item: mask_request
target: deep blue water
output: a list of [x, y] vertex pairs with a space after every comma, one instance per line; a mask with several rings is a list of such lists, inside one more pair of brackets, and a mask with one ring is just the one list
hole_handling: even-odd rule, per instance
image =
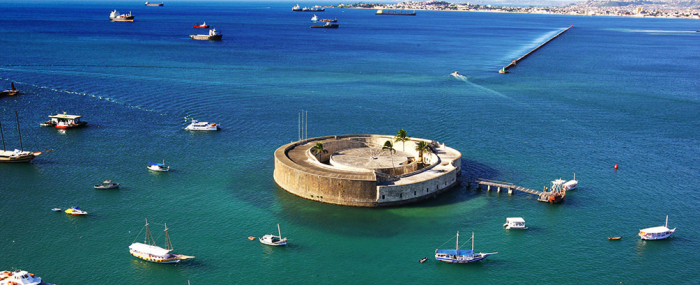
[[[0, 271], [20, 267], [57, 284], [149, 284], [310, 283], [429, 283], [462, 281], [505, 284], [628, 283], [694, 283], [698, 279], [697, 236], [700, 142], [699, 62], [698, 20], [421, 11], [414, 17], [375, 16], [373, 10], [327, 9], [319, 18], [339, 18], [338, 30], [310, 29], [312, 13], [293, 13], [291, 3], [166, 2], [165, 7], [145, 7], [139, 2], [73, 3], [0, 3], [0, 89], [14, 82], [24, 95], [0, 98], [0, 116], [7, 148], [19, 148], [13, 110], [19, 111], [24, 149], [55, 149], [26, 165], [0, 165]], [[429, 201], [398, 208], [374, 209], [341, 207], [304, 200], [279, 189], [272, 178], [274, 149], [297, 138], [297, 115], [302, 109], [309, 112], [309, 137], [353, 133], [393, 134], [403, 127], [411, 137], [435, 139], [463, 152], [463, 179], [490, 178], [540, 190], [558, 177], [569, 179], [575, 172], [581, 189], [569, 193], [563, 205], [537, 203], [534, 196], [520, 193], [511, 196], [461, 187]], [[176, 252], [197, 257], [176, 266], [147, 263], [129, 256], [128, 249], [146, 219], [151, 221], [156, 237], [167, 222]], [[464, 266], [437, 263], [430, 255], [459, 230], [464, 238], [475, 231], [477, 251], [500, 252], [480, 263]], [[50, 114], [63, 111], [84, 116], [90, 127], [63, 132], [38, 126]], [[666, 214], [678, 233], [671, 240], [644, 243], [635, 236], [640, 228], [662, 225]], [[246, 238], [273, 232], [277, 223], [291, 240], [288, 248], [268, 248]], [[517, 65], [505, 76], [496, 71], [571, 24], [575, 27]], [[222, 42], [191, 41], [192, 25], [205, 21], [225, 35]], [[224, 129], [216, 133], [189, 133], [181, 130], [191, 118], [220, 123]], [[503, 231], [502, 225], [509, 216], [523, 216], [531, 229], [524, 232]], [[111, 23], [107, 18], [112, 9], [135, 14], [135, 23]], [[147, 173], [146, 162], [164, 160], [173, 168], [170, 174]], [[85, 217], [70, 217], [49, 209], [77, 205], [91, 213]], [[119, 191], [96, 191], [91, 186], [107, 178], [123, 184]], [[463, 82], [447, 75], [456, 70], [468, 77]], [[608, 242], [607, 236], [624, 236], [620, 242]], [[416, 261], [425, 255], [431, 259], [422, 265]]]

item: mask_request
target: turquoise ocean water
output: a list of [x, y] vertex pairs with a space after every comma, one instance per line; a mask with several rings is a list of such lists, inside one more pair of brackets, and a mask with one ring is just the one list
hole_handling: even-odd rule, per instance
[[[310, 29], [312, 13], [292, 13], [294, 3], [212, 2], [167, 2], [165, 7], [144, 7], [140, 1], [95, 3], [32, 3], [0, 2], [0, 88], [6, 89], [12, 80], [24, 95], [0, 98], [0, 118], [7, 148], [19, 148], [13, 110], [19, 113], [24, 149], [35, 150], [55, 149], [27, 164], [0, 166], [0, 270], [22, 268], [57, 284], [153, 284], [320, 283], [325, 284], [436, 283], [546, 284], [695, 283], [699, 279], [698, 238], [700, 166], [699, 32], [698, 20], [419, 11], [416, 17], [375, 16], [373, 10], [326, 9], [319, 18], [339, 18], [338, 30]], [[435, 139], [463, 152], [463, 179], [490, 178], [540, 190], [558, 177], [569, 179], [575, 174], [581, 188], [568, 194], [562, 205], [539, 204], [533, 195], [497, 193], [459, 187], [432, 200], [398, 208], [369, 209], [326, 205], [302, 199], [280, 189], [272, 179], [274, 149], [297, 138], [297, 115], [302, 110], [308, 110], [309, 137], [353, 133], [394, 134], [403, 127], [411, 137]], [[131, 257], [127, 251], [146, 219], [162, 245], [162, 225], [167, 222], [176, 253], [197, 256], [176, 266], [149, 263]], [[434, 250], [459, 232], [464, 242], [475, 231], [477, 251], [499, 253], [480, 263], [467, 265], [438, 264], [432, 257]], [[64, 131], [38, 126], [51, 113], [82, 114], [90, 127]], [[662, 225], [667, 214], [670, 227], [679, 227], [673, 240], [642, 242], [636, 235], [640, 228]], [[495, 71], [571, 24], [573, 28], [522, 62], [506, 76]], [[192, 25], [206, 20], [225, 36], [222, 42], [191, 41]], [[246, 238], [274, 232], [277, 222], [290, 240], [287, 248], [269, 248]], [[215, 133], [191, 133], [181, 130], [192, 119], [221, 123], [223, 130]], [[524, 216], [530, 231], [505, 231], [502, 225], [509, 216]], [[107, 18], [112, 9], [135, 14], [135, 23], [111, 23]], [[50, 208], [80, 206], [91, 214], [82, 218], [51, 212]], [[119, 191], [97, 191], [91, 186], [107, 178], [123, 184]], [[145, 164], [165, 160], [172, 173], [148, 173]], [[455, 69], [467, 77], [462, 81], [449, 76]], [[620, 242], [608, 242], [607, 236], [624, 236]], [[430, 260], [422, 265], [416, 261], [426, 255]]]

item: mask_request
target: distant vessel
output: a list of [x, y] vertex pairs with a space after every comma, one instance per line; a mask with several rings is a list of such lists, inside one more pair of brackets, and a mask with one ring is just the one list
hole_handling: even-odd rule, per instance
[[525, 224], [525, 220], [521, 217], [510, 217], [506, 219], [506, 223], [503, 226], [507, 229], [528, 229], [528, 228]]
[[62, 210], [59, 208], [52, 208], [51, 210], [55, 212], [59, 212]]
[[119, 188], [120, 184], [119, 183], [115, 183], [110, 180], [107, 180], [102, 183], [104, 184], [94, 185], [94, 189], [114, 189]]
[[259, 239], [262, 244], [264, 244], [274, 246], [286, 246], [287, 238], [282, 238], [279, 224], [277, 224], [278, 230], [278, 236], [270, 235], [272, 234], [265, 235]]
[[65, 213], [72, 215], [86, 215], [89, 213], [87, 212], [82, 210], [78, 207], [72, 207], [72, 208], [65, 210]]
[[311, 12], [322, 12], [326, 9], [317, 5], [311, 8], [306, 7], [302, 8], [297, 4], [292, 9], [292, 11]]
[[505, 68], [503, 68], [499, 70], [499, 74], [505, 74], [510, 72], [504, 67]]
[[19, 91], [15, 89], [14, 83], [12, 81], [11, 83], [11, 89], [5, 90], [0, 92], [0, 97], [5, 96], [13, 96], [19, 94]]
[[50, 120], [40, 124], [43, 126], [53, 126], [57, 128], [62, 129], [75, 128], [87, 126], [87, 122], [81, 121], [82, 116], [78, 115], [70, 115], [65, 113], [61, 114], [57, 114], [49, 115]]
[[293, 5], [292, 11], [302, 11], [302, 9], [298, 4], [294, 6]]
[[164, 161], [163, 159], [163, 163], [155, 163], [149, 162], [147, 168], [149, 170], [159, 172], [168, 172], [169, 170], [169, 166], [164, 165]]
[[210, 26], [206, 24], [206, 22], [201, 23], [203, 24], [199, 24], [193, 25], [193, 28], [209, 28]]
[[215, 123], [201, 122], [198, 121], [193, 119], [191, 124], [186, 127], [185, 130], [196, 131], [215, 131], [219, 130], [219, 125]]
[[615, 236], [611, 237], [608, 237], [608, 240], [619, 240], [623, 237], [619, 236]]
[[310, 26], [312, 27], [310, 28], [338, 28], [339, 26], [339, 24], [335, 24], [330, 22], [327, 22], [323, 25]]
[[2, 132], [2, 126], [0, 122], [0, 138], [2, 141], [3, 149], [0, 153], [0, 162], [4, 162], [23, 163], [32, 161], [36, 157], [40, 155], [41, 153], [50, 151], [52, 150], [41, 151], [37, 152], [23, 151], [23, 147], [20, 127], [19, 126], [19, 121], [17, 112], [15, 111], [16, 116], [17, 120], [17, 125], [18, 133], [20, 144], [20, 149], [16, 149], [13, 151], [9, 151], [5, 149], [4, 135]]
[[132, 22], [134, 21], [134, 17], [131, 13], [131, 12], [128, 14], [119, 14], [117, 10], [113, 10], [110, 15], [109, 17], [111, 21], [120, 22]]
[[322, 19], [318, 21], [325, 22], [332, 22], [334, 23], [338, 21], [336, 17], [335, 19], [331, 20], [332, 19]]
[[454, 72], [450, 74], [452, 76], [458, 79], [465, 79], [466, 77], [458, 72], [459, 71], [454, 71]]
[[202, 34], [196, 34], [190, 35], [191, 38], [197, 40], [207, 40], [218, 41], [222, 39], [222, 34], [218, 33], [215, 28], [209, 30], [209, 34], [208, 35]]
[[26, 271], [20, 270], [15, 271], [4, 271], [0, 273], [0, 285], [35, 285], [46, 284], [48, 283], [43, 283], [41, 278], [37, 277], [33, 274]]
[[563, 184], [562, 189], [568, 191], [577, 189], [578, 182], [575, 177], [575, 173], [574, 175], [574, 178], [571, 180]]
[[315, 22], [318, 21], [318, 17], [314, 14], [314, 15], [311, 19], [311, 21]]
[[664, 226], [653, 227], [649, 228], [641, 229], [638, 235], [639, 235], [642, 240], [659, 240], [668, 238], [672, 236], [677, 228], [671, 229], [668, 228], [668, 216], [666, 216], [666, 222]]
[[388, 10], [378, 9], [375, 14], [376, 15], [404, 15], [415, 16], [417, 12], [413, 11], [399, 10]]
[[457, 236], [456, 249], [435, 249], [435, 256], [436, 260], [445, 262], [450, 263], [469, 263], [481, 261], [485, 258], [490, 255], [497, 254], [497, 252], [491, 253], [474, 253], [474, 233], [472, 233], [472, 250], [459, 250], [459, 232], [457, 232]]
[[159, 3], [153, 3], [145, 2], [145, 6], [149, 6], [153, 7], [156, 6], [164, 6], [164, 3], [163, 2]]
[[169, 237], [167, 225], [165, 223], [165, 248], [162, 248], [156, 245], [155, 240], [150, 232], [149, 225], [146, 219], [146, 223], [145, 225], [146, 231], [144, 243], [133, 242], [129, 247], [129, 250], [131, 255], [140, 259], [156, 263], [177, 263], [181, 260], [193, 258], [195, 257], [170, 253], [173, 249], [172, 243]]

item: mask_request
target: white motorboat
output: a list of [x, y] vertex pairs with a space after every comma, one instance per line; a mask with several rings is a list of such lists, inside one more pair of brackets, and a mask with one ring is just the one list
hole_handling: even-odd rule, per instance
[[562, 189], [567, 191], [576, 189], [578, 184], [578, 182], [575, 177], [575, 173], [574, 175], [574, 177], [572, 180], [568, 181], [562, 185]]
[[186, 127], [185, 130], [196, 131], [215, 131], [219, 130], [220, 126], [220, 125], [216, 123], [202, 122], [193, 119], [191, 124]]
[[521, 217], [507, 217], [506, 222], [503, 226], [507, 229], [528, 229], [528, 228], [525, 224], [525, 220]]
[[114, 189], [119, 188], [120, 183], [115, 183], [110, 180], [107, 180], [102, 183], [104, 184], [94, 185], [95, 190], [96, 189]]
[[193, 258], [195, 257], [171, 253], [173, 249], [172, 243], [169, 237], [167, 225], [164, 224], [165, 228], [165, 249], [156, 245], [155, 240], [150, 232], [147, 220], [145, 225], [146, 231], [144, 243], [133, 242], [129, 247], [130, 254], [135, 257], [151, 262], [158, 263], [177, 263], [181, 260]]
[[47, 283], [43, 283], [41, 278], [36, 276], [33, 274], [26, 271], [20, 270], [15, 271], [2, 271], [0, 274], [0, 285], [32, 285], [49, 284]]
[[666, 222], [664, 226], [653, 227], [649, 228], [641, 229], [638, 235], [639, 235], [642, 240], [659, 240], [668, 238], [672, 236], [677, 228], [671, 229], [668, 228], [668, 216], [666, 216]]
[[287, 238], [282, 238], [279, 224], [277, 224], [278, 228], [278, 236], [270, 235], [272, 234], [265, 235], [259, 239], [262, 244], [264, 244], [272, 246], [286, 246], [287, 242]]
[[469, 263], [481, 261], [485, 258], [490, 255], [497, 254], [497, 252], [491, 253], [474, 253], [474, 233], [472, 233], [472, 250], [463, 250], [459, 249], [459, 232], [457, 232], [457, 236], [456, 249], [435, 249], [435, 256], [436, 260], [445, 262], [450, 263]]
[[149, 162], [147, 168], [149, 170], [159, 172], [168, 172], [169, 170], [169, 166], [167, 166], [164, 164], [164, 160], [163, 159], [163, 163], [157, 163]]

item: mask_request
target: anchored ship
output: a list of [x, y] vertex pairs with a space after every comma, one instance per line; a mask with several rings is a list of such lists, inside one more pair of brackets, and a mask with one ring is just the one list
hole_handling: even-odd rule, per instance
[[133, 22], [134, 20], [134, 16], [133, 16], [130, 11], [129, 14], [118, 14], [120, 13], [116, 10], [113, 10], [110, 14], [109, 18], [110, 18], [111, 21], [120, 22]]
[[171, 253], [173, 249], [172, 243], [169, 237], [167, 225], [165, 225], [165, 248], [162, 248], [156, 245], [155, 240], [149, 230], [149, 224], [146, 218], [146, 223], [145, 225], [146, 231], [144, 243], [133, 242], [129, 247], [129, 250], [131, 255], [146, 261], [157, 263], [179, 263], [181, 260], [194, 258], [194, 256], [189, 256]]
[[153, 3], [145, 2], [145, 6], [157, 7], [158, 6], [164, 6], [164, 3], [163, 2], [159, 3]]
[[222, 34], [218, 33], [215, 28], [213, 28], [209, 30], [209, 34], [196, 34], [190, 35], [191, 38], [197, 40], [205, 40], [220, 41], [222, 38]]

